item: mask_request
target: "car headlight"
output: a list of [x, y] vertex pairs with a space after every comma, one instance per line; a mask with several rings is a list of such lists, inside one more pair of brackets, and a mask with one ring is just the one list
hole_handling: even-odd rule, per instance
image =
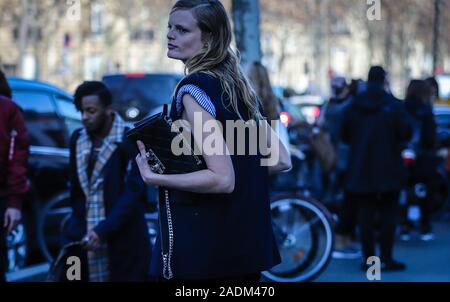
[[132, 119], [134, 119], [139, 116], [140, 112], [140, 110], [139, 109], [135, 107], [131, 107], [126, 110], [126, 114], [127, 118]]

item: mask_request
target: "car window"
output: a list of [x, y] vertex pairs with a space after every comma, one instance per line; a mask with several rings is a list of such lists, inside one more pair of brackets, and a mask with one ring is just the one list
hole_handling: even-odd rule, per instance
[[45, 92], [31, 91], [27, 91], [13, 91], [13, 99], [19, 104], [23, 111], [26, 124], [30, 140], [30, 144], [35, 146], [56, 147], [62, 148], [66, 146], [65, 131], [61, 127], [61, 123], [56, 114], [51, 95]]
[[437, 125], [440, 127], [450, 129], [450, 114], [437, 114], [435, 117]]
[[160, 105], [171, 102], [171, 97], [173, 90], [177, 83], [175, 80], [164, 76], [148, 76], [140, 78], [126, 78], [124, 77], [112, 79], [105, 78], [105, 81], [112, 91], [114, 99], [120, 102], [136, 102], [143, 101], [148, 102], [147, 105]]
[[171, 103], [172, 94], [178, 82], [181, 78], [169, 75], [147, 75], [140, 77], [128, 77], [121, 75], [114, 76], [105, 76], [103, 80], [110, 90], [113, 97], [113, 108], [118, 111], [121, 115], [127, 119], [126, 113], [129, 108], [134, 108], [138, 109], [139, 115], [135, 118], [139, 119], [143, 118], [148, 112], [165, 104]]
[[56, 96], [56, 100], [59, 111], [63, 118], [69, 133], [68, 132], [69, 138], [75, 130], [82, 127], [81, 116], [80, 112], [78, 111], [73, 103], [72, 99], [67, 98], [62, 96]]
[[301, 109], [295, 105], [293, 105], [289, 103], [285, 103], [287, 110], [296, 120], [301, 121], [306, 121], [306, 118], [303, 113]]
[[450, 99], [450, 76], [448, 75], [442, 75], [437, 78], [437, 79], [439, 86], [440, 98], [445, 100], [446, 99]]

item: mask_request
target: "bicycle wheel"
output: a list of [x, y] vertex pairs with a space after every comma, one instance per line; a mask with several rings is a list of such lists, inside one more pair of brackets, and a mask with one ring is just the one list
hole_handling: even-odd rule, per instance
[[46, 203], [39, 214], [37, 236], [40, 249], [46, 260], [52, 262], [59, 252], [62, 247], [62, 234], [64, 226], [70, 217], [72, 212], [70, 205], [70, 197], [69, 193], [63, 193], [58, 195]]
[[[70, 197], [69, 193], [62, 193], [49, 201], [42, 209], [38, 218], [38, 227], [37, 236], [40, 249], [46, 260], [52, 262], [59, 253], [63, 246], [62, 237], [63, 231], [72, 213], [72, 209], [70, 206]], [[157, 234], [157, 222], [158, 220], [156, 212], [151, 212], [149, 213], [145, 213], [145, 217], [147, 224], [150, 239], [153, 245], [155, 243]]]
[[280, 253], [282, 260], [280, 264], [270, 270], [262, 273], [265, 277], [272, 281], [281, 282], [295, 282], [308, 281], [314, 278], [324, 270], [330, 261], [334, 243], [334, 235], [331, 215], [326, 208], [316, 201], [312, 199], [298, 195], [287, 195], [273, 198], [271, 204], [271, 209], [273, 225], [275, 237]]

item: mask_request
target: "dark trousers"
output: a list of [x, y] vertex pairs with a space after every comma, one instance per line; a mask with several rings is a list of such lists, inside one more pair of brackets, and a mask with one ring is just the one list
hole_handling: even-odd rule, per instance
[[4, 223], [5, 203], [0, 198], [0, 252], [0, 283], [2, 282], [6, 282], [6, 274], [5, 276], [7, 269], [7, 256], [6, 235], [6, 229], [3, 227]]
[[376, 249], [375, 225], [379, 226], [379, 238], [381, 257], [381, 261], [387, 261], [392, 259], [392, 255], [398, 214], [399, 192], [392, 192], [390, 193], [360, 194], [352, 194], [351, 198], [357, 203], [358, 209], [358, 221], [360, 229], [361, 243], [365, 259], [376, 255], [375, 247]]
[[336, 228], [336, 233], [342, 235], [351, 236], [353, 237], [355, 233], [355, 229], [357, 224], [357, 218], [358, 212], [357, 203], [352, 198], [353, 195], [346, 192], [344, 198], [342, 208], [340, 209], [339, 222]]
[[421, 213], [421, 227], [422, 231], [426, 232], [431, 231], [430, 213], [431, 211], [431, 202], [433, 201], [433, 197], [431, 192], [429, 192], [426, 198], [420, 199], [419, 198], [419, 202]]

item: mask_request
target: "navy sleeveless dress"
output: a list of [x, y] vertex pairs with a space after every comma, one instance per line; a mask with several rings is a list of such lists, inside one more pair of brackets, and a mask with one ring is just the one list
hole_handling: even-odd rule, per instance
[[[199, 194], [169, 189], [168, 194], [170, 204], [173, 238], [170, 265], [174, 280], [224, 279], [257, 273], [267, 270], [280, 263], [280, 257], [273, 233], [270, 212], [268, 168], [260, 165], [261, 155], [231, 155], [235, 176], [235, 191], [230, 194]], [[196, 73], [187, 76], [179, 84], [172, 103], [171, 114], [172, 120], [180, 119], [181, 115], [176, 111], [176, 98], [179, 89], [185, 85], [192, 84], [204, 91], [209, 97], [215, 108], [216, 118], [224, 127], [224, 136], [226, 136], [225, 124], [227, 120], [241, 120], [231, 107], [218, 79], [204, 73]], [[161, 245], [167, 253], [169, 234], [167, 220], [163, 218], [160, 222], [161, 229], [154, 248], [152, 261], [151, 274], [154, 278], [163, 279], [163, 274], [167, 268], [167, 260], [163, 261]], [[244, 118], [248, 120], [248, 112], [244, 106], [240, 105], [239, 111]], [[164, 190], [160, 187], [160, 206], [164, 206]], [[248, 137], [246, 145], [248, 149]]]

